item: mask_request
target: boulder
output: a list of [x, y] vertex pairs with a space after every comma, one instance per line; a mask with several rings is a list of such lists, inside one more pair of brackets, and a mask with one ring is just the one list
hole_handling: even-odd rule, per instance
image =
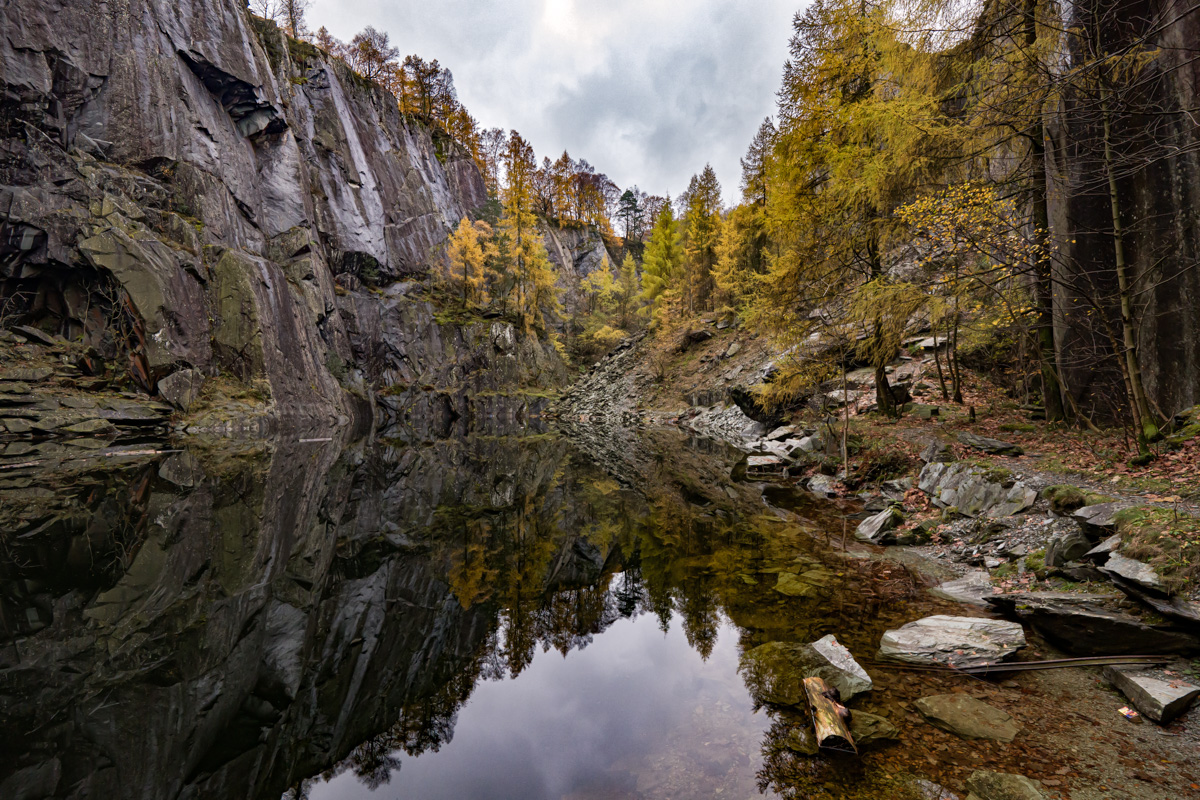
[[1043, 791], [1040, 783], [1020, 775], [987, 771], [977, 771], [971, 775], [966, 784], [969, 794], [966, 800], [1048, 800], [1047, 794]]
[[1200, 642], [1184, 632], [1164, 626], [1153, 626], [1136, 617], [1112, 607], [1118, 595], [1037, 592], [993, 595], [986, 600], [993, 608], [1030, 626], [1070, 654], [1082, 656], [1173, 653], [1194, 651]]
[[205, 380], [204, 376], [200, 371], [192, 369], [186, 369], [174, 373], [160, 380], [157, 385], [159, 395], [177, 409], [185, 413], [189, 412], [199, 397]]
[[802, 706], [807, 702], [802, 680], [809, 677], [819, 677], [839, 691], [843, 704], [874, 687], [871, 678], [833, 636], [828, 636], [812, 644], [771, 642], [752, 649], [742, 656], [739, 669], [756, 700], [782, 706]]
[[1185, 624], [1190, 631], [1200, 627], [1200, 603], [1187, 600], [1178, 596], [1165, 598], [1146, 590], [1141, 586], [1126, 581], [1116, 576], [1109, 576], [1116, 587], [1133, 599], [1143, 603], [1166, 618], [1180, 622]]
[[851, 715], [849, 728], [855, 743], [858, 748], [868, 747], [886, 742], [899, 740], [899, 730], [889, 721], [883, 717], [863, 711], [853, 710]]
[[944, 694], [919, 699], [913, 703], [921, 715], [934, 726], [968, 740], [976, 739], [1011, 742], [1021, 730], [1019, 726], [1008, 713], [965, 694]]
[[1200, 687], [1185, 681], [1142, 671], [1137, 671], [1110, 666], [1104, 669], [1104, 676], [1119, 690], [1147, 717], [1165, 725], [1183, 714], [1200, 694]]
[[904, 515], [898, 508], [890, 507], [883, 511], [861, 522], [857, 528], [855, 534], [856, 538], [860, 540], [880, 544], [884, 543], [889, 537], [890, 532], [904, 522]]
[[883, 635], [877, 658], [920, 664], [933, 664], [960, 667], [980, 666], [1007, 660], [1026, 644], [1023, 629], [1019, 624], [1005, 621], [968, 617], [937, 615], [906, 624], [899, 629], [889, 630]]
[[957, 437], [960, 442], [975, 449], [994, 455], [1004, 455], [1019, 456], [1025, 453], [1020, 446], [962, 431]]
[[947, 582], [929, 590], [930, 594], [942, 599], [980, 606], [987, 606], [986, 598], [991, 597], [994, 591], [988, 572], [980, 570], [972, 572], [956, 580]]
[[1101, 568], [1102, 572], [1138, 586], [1148, 591], [1165, 596], [1169, 594], [1166, 587], [1161, 578], [1151, 566], [1142, 562], [1122, 556], [1118, 553], [1112, 553]]
[[1045, 556], [1045, 565], [1049, 567], [1058, 567], [1063, 566], [1069, 562], [1076, 561], [1085, 556], [1092, 548], [1092, 541], [1080, 532], [1070, 532], [1053, 538], [1047, 545]]

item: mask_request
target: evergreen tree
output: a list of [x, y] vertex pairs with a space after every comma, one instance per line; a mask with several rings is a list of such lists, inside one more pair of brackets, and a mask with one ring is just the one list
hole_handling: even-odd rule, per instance
[[643, 262], [642, 283], [642, 299], [653, 305], [655, 311], [663, 310], [668, 302], [682, 271], [683, 260], [682, 237], [669, 199], [662, 206], [652, 231]]

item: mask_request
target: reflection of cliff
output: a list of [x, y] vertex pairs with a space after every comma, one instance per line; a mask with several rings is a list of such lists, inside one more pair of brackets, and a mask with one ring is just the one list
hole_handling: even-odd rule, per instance
[[[701, 656], [710, 651], [722, 613], [734, 618], [747, 638], [827, 618], [802, 612], [826, 603], [833, 587], [815, 587], [812, 598], [794, 598], [781, 617], [773, 564], [796, 564], [799, 540], [752, 519], [751, 492], [730, 483], [721, 459], [665, 438], [626, 462], [628, 489], [558, 436], [444, 439], [428, 445], [341, 450], [339, 444], [278, 444], [270, 454], [139, 456], [126, 468], [58, 473], [44, 482], [65, 487], [23, 511], [26, 525], [0, 537], [0, 587], [6, 624], [0, 648], [0, 797], [272, 797], [327, 769], [354, 769], [367, 782], [385, 780], [397, 751], [419, 753], [449, 739], [457, 712], [480, 680], [519, 674], [541, 650], [581, 649], [620, 618], [649, 613], [668, 626], [675, 618]], [[0, 490], [0, 513], [19, 513]]]

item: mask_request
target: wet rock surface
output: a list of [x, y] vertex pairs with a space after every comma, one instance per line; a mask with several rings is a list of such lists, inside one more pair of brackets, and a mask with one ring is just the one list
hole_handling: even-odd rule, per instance
[[936, 664], [963, 667], [976, 666], [1011, 659], [1026, 643], [1022, 627], [1017, 623], [977, 618], [939, 615], [925, 618], [886, 632], [881, 640], [878, 658], [921, 664]]

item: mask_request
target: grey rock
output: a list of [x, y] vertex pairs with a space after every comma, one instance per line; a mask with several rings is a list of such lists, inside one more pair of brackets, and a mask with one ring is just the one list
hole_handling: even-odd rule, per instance
[[948, 445], [940, 440], [933, 440], [928, 443], [920, 453], [921, 460], [927, 463], [944, 463], [953, 462], [955, 459]]
[[1149, 591], [1167, 595], [1167, 589], [1161, 578], [1150, 565], [1123, 556], [1118, 553], [1112, 553], [1100, 570], [1106, 574], [1115, 576], [1123, 580], [1137, 585]]
[[855, 532], [855, 537], [860, 540], [875, 543], [883, 543], [890, 532], [904, 522], [904, 515], [898, 508], [890, 507], [859, 524]]
[[884, 633], [878, 655], [879, 659], [890, 659], [919, 664], [936, 664], [963, 667], [976, 666], [1008, 660], [1026, 645], [1023, 627], [1013, 622], [956, 616], [938, 615], [925, 618]]
[[1126, 503], [1113, 502], [1081, 507], [1071, 513], [1072, 518], [1078, 521], [1084, 530], [1095, 535], [1107, 535], [1113, 533], [1116, 527], [1116, 514], [1130, 506]]
[[769, 441], [775, 441], [788, 439], [794, 435], [797, 430], [795, 426], [781, 426], [768, 433], [765, 439]]
[[957, 437], [959, 441], [971, 447], [993, 455], [1005, 455], [1018, 456], [1023, 455], [1024, 451], [1020, 446], [966, 432], [960, 432]]
[[969, 794], [967, 800], [1040, 800], [1048, 800], [1048, 795], [1044, 792], [1040, 783], [1020, 775], [987, 771], [977, 771], [971, 775], [966, 784]]
[[1052, 567], [1059, 567], [1083, 557], [1092, 549], [1092, 541], [1079, 532], [1070, 532], [1054, 537], [1047, 545], [1045, 556], [1045, 565]]
[[838, 483], [835, 479], [828, 476], [817, 474], [808, 479], [806, 489], [816, 495], [832, 498], [838, 496]]
[[987, 470], [962, 462], [949, 463], [929, 462], [923, 469], [918, 479], [918, 488], [932, 496], [936, 505], [945, 508], [952, 507], [965, 516], [996, 519], [1016, 514], [1031, 508], [1037, 500], [1037, 492], [1022, 482], [1016, 481], [1006, 488], [1003, 483], [990, 480]]
[[724, 354], [725, 358], [731, 358], [735, 356], [740, 352], [742, 348], [739, 343], [735, 342], [736, 343], [731, 344]]
[[1165, 626], [1153, 626], [1134, 616], [1113, 607], [1120, 595], [1039, 592], [1002, 594], [988, 597], [987, 602], [999, 611], [1029, 625], [1069, 653], [1080, 656], [1172, 653], [1195, 650], [1198, 644], [1197, 640], [1185, 633]]
[[0, 382], [40, 383], [49, 379], [54, 374], [52, 369], [48, 367], [39, 367], [37, 368], [10, 368], [0, 371]]
[[1083, 558], [1092, 561], [1099, 563], [1103, 563], [1108, 560], [1109, 556], [1119, 550], [1122, 544], [1122, 538], [1120, 534], [1115, 534], [1094, 547], [1084, 554]]
[[169, 482], [184, 488], [191, 488], [200, 484], [206, 477], [205, 471], [196, 457], [187, 451], [170, 455], [160, 466], [158, 473], [160, 477]]
[[945, 694], [921, 698], [914, 702], [915, 709], [934, 726], [968, 740], [978, 739], [1011, 742], [1021, 729], [1009, 714], [977, 699], [964, 694]]
[[1200, 694], [1200, 687], [1182, 680], [1140, 671], [1128, 670], [1108, 665], [1104, 671], [1105, 677], [1118, 689], [1148, 718], [1165, 725], [1183, 714]]
[[110, 435], [118, 433], [118, 428], [106, 419], [90, 419], [64, 426], [58, 430], [61, 433], [84, 435]]
[[802, 706], [807, 702], [802, 680], [809, 677], [819, 677], [839, 692], [843, 702], [848, 702], [857, 695], [870, 690], [873, 685], [869, 676], [833, 637], [829, 636], [813, 644], [771, 642], [752, 649], [743, 655], [739, 664], [739, 669], [752, 693], [760, 701], [782, 706]]
[[956, 580], [947, 582], [929, 590], [930, 594], [938, 598], [980, 606], [987, 606], [986, 598], [991, 596], [994, 592], [989, 574], [985, 571], [974, 571]]

